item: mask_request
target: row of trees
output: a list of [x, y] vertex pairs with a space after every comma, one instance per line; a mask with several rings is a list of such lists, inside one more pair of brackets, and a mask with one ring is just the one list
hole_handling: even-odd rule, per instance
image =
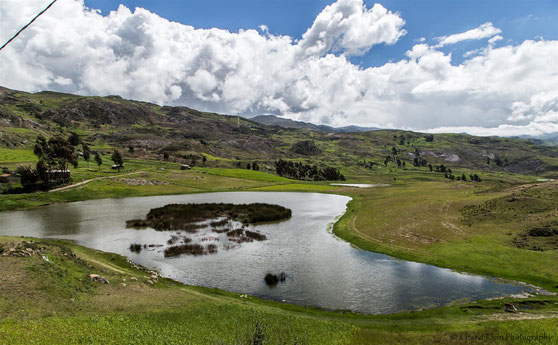
[[[464, 181], [468, 181], [467, 176], [464, 174], [460, 175], [462, 176], [457, 175], [457, 176], [452, 174], [451, 172], [445, 172], [445, 178], [452, 180]], [[480, 177], [476, 174], [470, 174], [469, 177], [469, 181], [476, 182], [480, 182], [482, 181]]]
[[[48, 140], [42, 136], [37, 137], [33, 151], [38, 159], [34, 169], [30, 166], [19, 166], [14, 173], [19, 176], [24, 192], [29, 192], [39, 190], [47, 190], [55, 186], [70, 182], [70, 177], [69, 166], [78, 167], [78, 153], [76, 149], [81, 145], [81, 153], [88, 166], [92, 155], [100, 170], [103, 161], [99, 153], [91, 150], [87, 144], [82, 143], [78, 135], [72, 132], [67, 138], [60, 135], [52, 137]], [[123, 166], [123, 160], [121, 154], [115, 149], [111, 158], [119, 168]]]
[[[21, 166], [15, 171], [20, 178], [24, 191], [47, 190], [51, 187], [65, 183], [70, 180], [70, 175], [67, 168], [71, 165], [77, 168], [78, 164], [78, 156], [75, 148], [81, 144], [78, 134], [73, 133], [67, 138], [59, 135], [48, 139], [42, 136], [37, 137], [33, 152], [37, 156], [38, 160], [34, 169], [29, 166]], [[91, 152], [86, 144], [82, 149], [85, 157], [89, 160]]]
[[300, 162], [285, 161], [281, 159], [275, 162], [275, 168], [278, 175], [284, 177], [300, 180], [321, 181], [345, 181], [345, 177], [340, 173], [339, 169], [331, 167], [320, 168], [315, 165], [304, 164]]

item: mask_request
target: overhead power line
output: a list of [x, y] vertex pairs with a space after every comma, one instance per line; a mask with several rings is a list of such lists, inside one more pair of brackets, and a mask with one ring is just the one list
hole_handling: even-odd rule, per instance
[[50, 8], [57, 0], [53, 0], [46, 8], [39, 13], [28, 23], [23, 27], [12, 37], [4, 44], [0, 47], [0, 51], [10, 43], [22, 32], [29, 26], [40, 16]]

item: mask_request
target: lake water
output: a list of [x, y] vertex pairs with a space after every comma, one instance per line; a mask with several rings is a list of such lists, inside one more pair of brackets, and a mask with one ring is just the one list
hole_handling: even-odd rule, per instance
[[387, 184], [359, 184], [339, 183], [330, 183], [330, 185], [337, 186], [342, 186], [360, 188], [370, 188], [383, 187], [387, 187], [391, 185]]
[[[524, 288], [428, 265], [396, 259], [388, 256], [359, 249], [331, 234], [331, 225], [344, 213], [349, 197], [327, 194], [307, 193], [230, 192], [96, 200], [54, 205], [31, 210], [0, 213], [0, 234], [4, 235], [70, 239], [84, 246], [125, 255], [131, 260], [152, 269], [157, 269], [164, 275], [187, 284], [218, 288], [296, 304], [377, 314], [439, 306], [461, 299], [480, 299], [522, 292]], [[293, 214], [291, 219], [278, 223], [253, 226], [256, 230], [268, 236], [266, 241], [241, 244], [239, 248], [219, 251], [213, 255], [165, 258], [162, 252], [173, 232], [158, 232], [151, 229], [138, 230], [125, 228], [125, 220], [144, 217], [150, 209], [171, 203], [218, 202], [243, 203], [262, 202], [278, 204], [290, 208]], [[266, 273], [287, 273], [287, 281], [268, 288], [263, 279]], [[165, 246], [136, 254], [129, 251], [130, 243], [160, 244]]]

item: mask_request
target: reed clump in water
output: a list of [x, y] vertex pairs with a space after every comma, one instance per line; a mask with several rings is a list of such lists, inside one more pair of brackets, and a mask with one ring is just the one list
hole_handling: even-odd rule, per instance
[[180, 245], [171, 246], [165, 249], [164, 254], [165, 257], [172, 257], [182, 255], [182, 254], [187, 255], [191, 255], [195, 256], [213, 254], [217, 253], [217, 246], [214, 244], [210, 244], [205, 247], [199, 244], [184, 244]]
[[135, 243], [131, 244], [129, 248], [130, 250], [131, 251], [135, 253], [140, 253], [142, 249], [142, 245], [140, 244]]
[[268, 286], [274, 286], [278, 284], [280, 282], [282, 283], [286, 281], [286, 278], [287, 276], [285, 272], [281, 272], [279, 275], [270, 273], [267, 273], [264, 278], [265, 281]]
[[224, 226], [230, 221], [238, 221], [245, 225], [257, 223], [283, 220], [291, 217], [292, 213], [290, 209], [277, 205], [263, 203], [241, 204], [215, 203], [207, 203], [195, 204], [192, 203], [188, 204], [171, 204], [158, 208], [151, 209], [148, 213], [145, 219], [134, 219], [126, 222], [127, 227], [141, 228], [150, 227], [159, 231], [163, 231], [184, 230], [190, 232], [194, 232], [205, 226], [198, 223], [213, 219], [224, 218], [217, 221], [212, 222], [213, 226]]

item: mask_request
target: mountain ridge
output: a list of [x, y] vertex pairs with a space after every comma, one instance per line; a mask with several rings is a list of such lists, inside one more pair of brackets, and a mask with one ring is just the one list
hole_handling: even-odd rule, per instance
[[364, 132], [376, 130], [380, 130], [380, 128], [374, 127], [364, 127], [352, 125], [348, 126], [340, 127], [335, 127], [327, 125], [318, 125], [307, 122], [294, 120], [280, 117], [275, 115], [260, 115], [249, 118], [251, 120], [265, 125], [272, 126], [278, 126], [284, 128], [288, 128], [307, 129], [329, 133], [341, 133]]
[[[32, 146], [37, 135], [51, 136], [76, 132], [92, 147], [99, 147], [107, 153], [108, 148], [117, 148], [130, 158], [159, 159], [166, 153], [171, 161], [189, 162], [186, 157], [210, 157], [214, 164], [225, 167], [246, 166], [247, 162], [258, 161], [264, 166], [273, 166], [274, 160], [285, 159], [312, 164], [350, 169], [418, 169], [431, 165], [450, 165], [455, 168], [528, 174], [554, 178], [558, 177], [558, 149], [542, 145], [537, 140], [493, 137], [479, 137], [461, 134], [431, 134], [399, 130], [376, 130], [365, 132], [327, 132], [310, 128], [286, 128], [266, 125], [243, 117], [205, 112], [186, 107], [162, 106], [146, 102], [126, 100], [118, 96], [97, 97], [51, 92], [29, 93], [0, 87], [0, 148], [27, 150], [32, 157]], [[302, 147], [316, 147], [314, 151], [297, 150], [298, 144], [307, 141], [313, 143]]]

